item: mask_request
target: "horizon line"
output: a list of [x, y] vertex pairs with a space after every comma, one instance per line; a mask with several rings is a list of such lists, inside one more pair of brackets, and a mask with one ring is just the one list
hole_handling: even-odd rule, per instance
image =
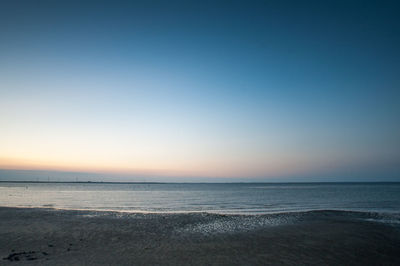
[[305, 182], [300, 181], [296, 182], [254, 182], [156, 182], [148, 181], [150, 182], [144, 181], [145, 182], [137, 181], [138, 182], [132, 181], [32, 181], [24, 180], [26, 181], [17, 180], [13, 181], [7, 180], [0, 180], [0, 183], [57, 183], [61, 184], [64, 183], [71, 184], [69, 183], [82, 184], [327, 184], [331, 183], [332, 184], [345, 184], [343, 183], [349, 184], [354, 183], [352, 184], [365, 183], [400, 183], [400, 181], [309, 181]]

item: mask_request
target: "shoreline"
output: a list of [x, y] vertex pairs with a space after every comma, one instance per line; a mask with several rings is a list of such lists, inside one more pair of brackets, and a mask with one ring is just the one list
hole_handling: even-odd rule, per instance
[[205, 265], [279, 264], [284, 265], [305, 264], [309, 265], [328, 264], [375, 265], [380, 264], [393, 265], [400, 264], [400, 227], [395, 223], [378, 222], [367, 219], [382, 218], [377, 214], [334, 211], [314, 211], [288, 214], [232, 215], [201, 213], [132, 213], [45, 209], [0, 207], [0, 264], [10, 265], [17, 262], [22, 265], [140, 265], [158, 264], [165, 265]]
[[262, 212], [233, 212], [218, 210], [197, 210], [189, 211], [183, 210], [179, 211], [148, 211], [132, 209], [133, 210], [121, 209], [106, 209], [84, 208], [67, 208], [50, 206], [53, 204], [48, 205], [38, 206], [6, 206], [0, 205], [0, 209], [31, 209], [41, 211], [39, 210], [56, 211], [71, 211], [101, 213], [110, 213], [133, 214], [155, 214], [153, 215], [161, 214], [159, 215], [168, 214], [205, 214], [210, 215], [233, 216], [258, 216], [281, 215], [288, 214], [286, 215], [296, 214], [315, 213], [328, 212], [335, 213], [354, 214], [378, 216], [381, 215], [393, 215], [398, 216], [400, 224], [400, 211], [379, 211], [371, 210], [349, 209], [329, 208], [331, 209], [311, 209], [289, 210]]

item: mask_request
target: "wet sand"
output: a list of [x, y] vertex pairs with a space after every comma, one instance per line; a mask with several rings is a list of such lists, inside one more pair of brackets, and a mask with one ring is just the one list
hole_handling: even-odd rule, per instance
[[131, 214], [112, 212], [74, 211], [43, 209], [0, 208], [0, 265], [183, 265], [344, 265], [400, 265], [400, 225], [397, 220], [387, 223], [380, 215], [361, 213], [330, 211], [320, 211], [254, 216], [209, 214], [203, 213], [179, 214]]

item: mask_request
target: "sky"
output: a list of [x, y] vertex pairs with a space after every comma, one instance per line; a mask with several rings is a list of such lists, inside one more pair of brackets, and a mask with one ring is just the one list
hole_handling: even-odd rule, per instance
[[39, 1], [2, 0], [0, 4], [0, 180], [51, 180], [162, 181], [311, 181], [400, 181], [400, 4], [396, 1]]

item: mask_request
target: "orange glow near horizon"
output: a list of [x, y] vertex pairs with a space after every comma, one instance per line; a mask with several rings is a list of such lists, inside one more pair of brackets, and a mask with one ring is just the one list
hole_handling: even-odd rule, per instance
[[119, 164], [115, 165], [100, 163], [87, 163], [83, 162], [79, 163], [65, 162], [44, 160], [5, 158], [0, 158], [0, 169], [25, 170], [67, 171], [74, 172], [87, 172], [109, 174], [118, 174], [127, 175], [131, 174], [147, 176], [149, 175], [162, 177], [164, 176], [187, 177], [218, 177], [222, 178], [227, 177], [259, 177], [278, 176], [304, 172], [308, 167], [303, 166], [299, 163], [291, 165], [280, 163], [258, 165], [253, 163], [252, 165], [242, 165], [232, 162], [206, 162], [194, 164], [190, 163], [179, 165], [173, 164], [169, 167], [166, 165], [158, 165], [144, 164], [144, 167], [136, 167], [128, 165]]

